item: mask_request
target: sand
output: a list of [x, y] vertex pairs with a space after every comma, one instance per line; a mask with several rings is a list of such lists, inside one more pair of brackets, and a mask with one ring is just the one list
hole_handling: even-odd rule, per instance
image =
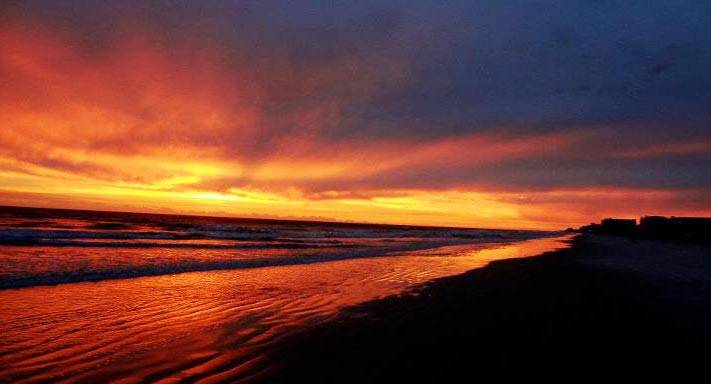
[[264, 363], [272, 367], [254, 382], [328, 382], [351, 383], [386, 382], [493, 382], [540, 379], [571, 382], [618, 381], [664, 379], [676, 382], [704, 382], [711, 339], [711, 245], [583, 235], [575, 239], [571, 248], [531, 258], [499, 261], [461, 275], [436, 280], [409, 294], [390, 297], [349, 308], [334, 320], [294, 336], [264, 357]]

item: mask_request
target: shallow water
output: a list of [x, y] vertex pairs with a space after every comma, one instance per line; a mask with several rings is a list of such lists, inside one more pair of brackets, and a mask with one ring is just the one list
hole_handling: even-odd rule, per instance
[[[148, 276], [0, 290], [0, 381], [20, 382], [61, 381], [102, 382], [122, 377], [122, 382], [162, 381], [210, 382], [246, 379], [266, 368], [260, 362], [261, 354], [291, 332], [333, 318], [344, 307], [403, 292], [431, 279], [460, 273], [498, 259], [533, 255], [564, 246], [559, 238], [541, 238], [532, 240], [478, 243], [470, 238], [466, 244], [455, 238], [454, 244], [420, 249], [375, 248], [388, 251], [381, 256], [321, 258], [318, 262], [280, 264], [263, 267], [178, 273], [167, 267], [165, 274]], [[112, 247], [58, 247], [66, 250], [81, 249], [90, 251], [88, 265], [100, 264]], [[172, 266], [176, 256], [171, 256], [155, 265]], [[24, 249], [31, 246], [8, 245], [0, 251]], [[47, 245], [35, 246], [36, 257], [41, 257]], [[61, 268], [74, 268], [78, 264], [60, 262]], [[134, 263], [142, 258], [135, 254], [129, 258]], [[181, 263], [183, 257], [203, 257], [185, 254], [178, 257]], [[161, 258], [161, 249], [152, 249]]]
[[427, 249], [448, 245], [508, 242], [552, 235], [545, 232], [390, 226], [264, 220], [100, 212], [29, 209], [0, 207], [0, 289], [167, 274], [192, 271], [249, 268], [265, 266], [302, 264], [363, 257], [381, 256], [389, 253]]

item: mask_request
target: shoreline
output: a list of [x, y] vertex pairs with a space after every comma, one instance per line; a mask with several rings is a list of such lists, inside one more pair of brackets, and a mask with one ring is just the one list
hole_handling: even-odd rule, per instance
[[667, 378], [679, 381], [703, 374], [706, 362], [704, 350], [711, 341], [711, 248], [705, 245], [590, 235], [580, 235], [572, 240], [572, 247], [528, 258], [503, 260], [459, 275], [437, 279], [408, 294], [393, 296], [348, 308], [334, 320], [297, 334], [268, 353], [263, 359], [267, 371], [255, 370], [251, 382], [403, 382], [496, 381], [532, 378], [573, 381]]
[[[165, 264], [143, 265], [93, 271], [89, 273], [83, 270], [48, 273], [36, 275], [0, 278], [0, 292], [8, 290], [29, 289], [40, 287], [52, 287], [70, 284], [89, 283], [167, 276], [189, 273], [211, 272], [245, 270], [338, 262], [351, 260], [396, 257], [401, 254], [435, 251], [441, 248], [472, 245], [463, 240], [459, 242], [426, 242], [414, 243], [399, 247], [393, 246], [389, 248], [385, 246], [381, 249], [358, 249], [348, 246], [319, 254], [298, 254], [277, 258], [243, 258], [234, 260], [220, 259], [209, 261], [192, 261], [179, 264]], [[492, 239], [481, 241], [474, 245], [482, 250], [501, 248], [529, 241], [552, 239], [559, 237], [552, 237], [527, 238], [502, 240]], [[242, 251], [248, 248], [241, 248], [225, 246], [226, 251]], [[122, 249], [143, 249], [136, 247], [125, 247]], [[162, 247], [157, 245], [149, 248], [158, 249]], [[113, 249], [96, 247], [102, 250]], [[270, 249], [281, 249], [276, 246]]]
[[457, 245], [384, 257], [358, 258], [310, 264], [296, 264], [270, 268], [222, 270], [27, 288], [0, 291], [0, 306], [5, 309], [0, 316], [6, 338], [0, 350], [0, 381], [26, 382], [51, 381], [105, 382], [120, 379], [130, 382], [167, 380], [232, 382], [249, 376], [251, 369], [263, 366], [261, 356], [276, 348], [293, 334], [334, 318], [344, 308], [406, 291], [438, 277], [457, 275], [497, 259], [530, 255], [561, 246], [558, 238], [543, 238], [516, 242], [485, 245]]

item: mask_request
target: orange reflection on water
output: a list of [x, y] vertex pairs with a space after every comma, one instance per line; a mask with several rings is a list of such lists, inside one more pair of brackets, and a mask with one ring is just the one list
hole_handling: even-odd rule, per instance
[[260, 353], [291, 331], [332, 318], [344, 307], [394, 294], [401, 293], [431, 279], [461, 273], [499, 259], [529, 256], [565, 246], [561, 238], [531, 240], [487, 249], [481, 246], [461, 245], [373, 258], [365, 258], [310, 264], [223, 271], [198, 272], [130, 279], [0, 291], [0, 328], [4, 330], [0, 346], [0, 378], [14, 382], [67, 381], [101, 382], [122, 377], [122, 382], [196, 380], [213, 381], [242, 379], [258, 370]]

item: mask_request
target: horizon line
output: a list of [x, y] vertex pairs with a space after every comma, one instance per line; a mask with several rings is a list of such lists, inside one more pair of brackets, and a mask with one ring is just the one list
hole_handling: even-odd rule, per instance
[[329, 224], [359, 226], [368, 226], [391, 227], [446, 229], [477, 230], [508, 231], [556, 232], [563, 232], [564, 229], [553, 230], [510, 228], [461, 227], [457, 226], [427, 225], [405, 224], [379, 223], [360, 222], [350, 221], [340, 221], [337, 219], [325, 220], [302, 218], [281, 218], [230, 216], [187, 213], [163, 213], [139, 211], [129, 211], [109, 210], [47, 207], [33, 206], [21, 206], [0, 204], [0, 211], [7, 208], [14, 209], [43, 210], [48, 210], [78, 212], [111, 213], [126, 214], [134, 214], [181, 217], [202, 218], [233, 219], [257, 221], [299, 223], [306, 224]]

